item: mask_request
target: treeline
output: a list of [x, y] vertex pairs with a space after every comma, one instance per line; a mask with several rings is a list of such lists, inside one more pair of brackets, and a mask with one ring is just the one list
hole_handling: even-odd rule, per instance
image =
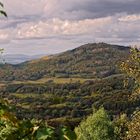
[[135, 108], [140, 106], [140, 100], [132, 101], [127, 99], [128, 96], [130, 96], [134, 85], [134, 81], [130, 80], [127, 86], [124, 87], [124, 81], [127, 76], [121, 75], [110, 76], [110, 77], [98, 80], [89, 80], [82, 83], [78, 82], [62, 84], [58, 84], [51, 81], [47, 82], [43, 84], [8, 84], [1, 89], [1, 97], [10, 100], [11, 104], [16, 105], [16, 113], [18, 118], [28, 118], [32, 119], [33, 118], [47, 120], [50, 125], [54, 126], [59, 126], [60, 124], [64, 124], [72, 127], [78, 124], [80, 120], [91, 113], [93, 107], [98, 108], [102, 105], [112, 116], [116, 116], [121, 113], [131, 114], [135, 109]]
[[108, 114], [104, 109], [105, 108], [101, 108], [98, 110], [93, 110], [93, 113], [85, 119], [74, 129], [72, 129], [69, 127], [64, 126], [60, 125], [59, 127], [55, 127], [55, 128], [50, 126], [43, 121], [35, 120], [36, 119], [30, 120], [21, 120], [17, 119], [14, 115], [8, 112], [9, 108], [7, 103], [1, 101], [0, 108], [1, 106], [0, 113], [0, 119], [1, 123], [0, 124], [0, 139], [5, 140], [12, 140], [10, 139], [17, 140], [22, 140], [20, 139], [27, 140], [89, 140], [93, 139], [102, 140], [139, 140], [140, 138], [140, 130], [139, 132], [140, 124], [140, 111], [136, 111], [133, 115], [133, 116], [129, 117], [128, 118], [126, 114], [123, 114], [112, 120]]

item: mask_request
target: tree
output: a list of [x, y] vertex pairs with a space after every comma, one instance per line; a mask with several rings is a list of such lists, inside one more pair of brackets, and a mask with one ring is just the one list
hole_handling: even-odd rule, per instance
[[128, 130], [125, 140], [140, 140], [140, 111], [138, 111], [134, 113], [132, 117], [132, 119], [128, 124]]
[[[126, 73], [128, 77], [132, 78], [135, 82], [134, 91], [133, 89], [132, 96], [132, 97], [134, 97], [129, 99], [136, 100], [140, 99], [140, 50], [136, 48], [131, 50], [130, 56], [127, 61], [123, 62], [121, 65], [121, 69]], [[140, 140], [140, 111], [135, 111], [131, 118], [131, 119], [132, 120], [127, 123], [128, 130], [126, 136], [125, 140]], [[138, 110], [140, 109], [139, 107]]]
[[128, 128], [127, 124], [129, 121], [129, 120], [126, 114], [121, 114], [121, 115], [113, 120], [114, 122], [115, 128], [116, 140], [124, 140], [124, 139], [126, 135], [127, 130], [128, 132]]
[[[3, 10], [4, 6], [3, 3], [0, 2], [0, 15], [2, 15], [6, 17], [7, 17], [7, 13]], [[0, 47], [0, 53], [2, 56], [3, 51], [2, 47], [1, 49]], [[2, 59], [2, 61], [3, 61], [3, 60]]]
[[131, 50], [130, 55], [127, 61], [123, 62], [122, 61], [121, 68], [121, 69], [127, 76], [135, 81], [134, 86], [135, 84], [133, 94], [136, 99], [140, 98], [140, 50], [136, 48], [132, 49]]
[[7, 13], [5, 12], [3, 8], [4, 8], [3, 2], [2, 4], [0, 1], [0, 14], [6, 17], [7, 17]]
[[114, 128], [113, 124], [109, 118], [109, 117], [106, 112], [102, 107], [101, 109], [100, 109], [96, 112], [91, 115], [85, 120], [80, 123], [80, 124], [75, 130], [76, 133], [78, 138], [76, 139], [79, 140], [113, 140], [115, 139]]

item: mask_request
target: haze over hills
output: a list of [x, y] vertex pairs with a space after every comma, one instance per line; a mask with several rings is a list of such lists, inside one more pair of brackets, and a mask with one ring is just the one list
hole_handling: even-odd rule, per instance
[[32, 55], [28, 56], [30, 55], [18, 54], [5, 54], [7, 55], [3, 55], [2, 58], [3, 59], [5, 63], [13, 64], [17, 64], [22, 63], [26, 61], [30, 61], [36, 59], [38, 59], [44, 56], [47, 56], [47, 54]]

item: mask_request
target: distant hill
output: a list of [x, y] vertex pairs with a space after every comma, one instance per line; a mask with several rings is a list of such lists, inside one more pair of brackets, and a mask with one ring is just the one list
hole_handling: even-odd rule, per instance
[[3, 55], [3, 57], [2, 57], [5, 63], [13, 64], [17, 64], [22, 63], [26, 61], [30, 61], [34, 59], [38, 59], [46, 55], [42, 54], [38, 55], [30, 55], [32, 56], [21, 54], [5, 54], [7, 55]]
[[76, 78], [80, 77], [85, 78], [103, 78], [111, 75], [120, 73], [117, 67], [116, 68], [117, 64], [128, 57], [130, 48], [124, 46], [112, 45], [104, 43], [94, 43], [90, 44], [86, 44], [75, 49], [67, 51], [63, 53], [56, 55], [48, 57], [44, 57], [35, 61], [30, 61], [26, 62], [16, 65], [2, 65], [0, 68], [0, 80], [36, 80], [45, 77], [61, 77], [66, 78], [71, 77]]

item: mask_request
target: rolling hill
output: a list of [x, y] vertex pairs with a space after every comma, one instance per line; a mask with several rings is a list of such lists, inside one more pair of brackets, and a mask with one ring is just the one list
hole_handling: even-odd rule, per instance
[[47, 57], [44, 57], [40, 59], [34, 61], [30, 61], [16, 65], [11, 65], [7, 64], [5, 65], [1, 65], [0, 70], [0, 80], [6, 81], [19, 80], [19, 81], [26, 80], [35, 80], [40, 79], [44, 77], [48, 77], [69, 78], [103, 78], [111, 75], [120, 73], [117, 67], [116, 68], [117, 64], [128, 57], [130, 48], [122, 46], [106, 44], [107, 43], [95, 43], [91, 44], [86, 44], [75, 49], [59, 54]]

